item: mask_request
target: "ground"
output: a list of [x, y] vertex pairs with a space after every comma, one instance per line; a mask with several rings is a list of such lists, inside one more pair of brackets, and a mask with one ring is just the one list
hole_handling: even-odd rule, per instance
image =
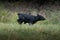
[[60, 29], [60, 26], [59, 28], [60, 25], [55, 25], [50, 24], [46, 25], [45, 24], [39, 25], [41, 24], [36, 25], [38, 24], [32, 25], [24, 24], [20, 25], [15, 23], [14, 24], [12, 23], [6, 24], [8, 23], [0, 23], [0, 29], [1, 27], [0, 32], [0, 40], [60, 40], [60, 31], [59, 33]]
[[[60, 40], [60, 5], [57, 4], [57, 3], [53, 5], [50, 4], [48, 5], [49, 4], [43, 5], [40, 7], [38, 8], [40, 9], [39, 12], [36, 8], [35, 10], [35, 7], [32, 6], [30, 9], [30, 5], [28, 8], [28, 5], [24, 4], [26, 5], [22, 5], [25, 3], [21, 4], [21, 8], [18, 3], [7, 3], [9, 4], [5, 3], [0, 3], [1, 7], [0, 5], [0, 40]], [[36, 15], [36, 13], [42, 14], [46, 19], [45, 21], [39, 21], [33, 25], [28, 25], [28, 22], [27, 24], [23, 24], [23, 22], [21, 25], [17, 23], [17, 18], [18, 20], [17, 13], [20, 12], [26, 13], [30, 12], [33, 14], [31, 15]], [[8, 5], [5, 5], [6, 4]], [[18, 5], [17, 6], [17, 4], [18, 4]], [[22, 10], [22, 8], [23, 8], [23, 9]], [[21, 10], [20, 11], [20, 9], [21, 9]], [[31, 11], [28, 11], [29, 10]]]

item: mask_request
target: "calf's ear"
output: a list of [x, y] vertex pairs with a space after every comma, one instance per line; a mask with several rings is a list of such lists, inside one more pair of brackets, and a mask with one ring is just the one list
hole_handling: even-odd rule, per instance
[[20, 15], [20, 13], [16, 14], [19, 15]]

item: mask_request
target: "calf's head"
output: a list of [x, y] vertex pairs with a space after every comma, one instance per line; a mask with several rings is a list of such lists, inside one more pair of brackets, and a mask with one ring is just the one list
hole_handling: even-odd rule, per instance
[[45, 20], [45, 18], [41, 15], [37, 14], [37, 19], [40, 20]]

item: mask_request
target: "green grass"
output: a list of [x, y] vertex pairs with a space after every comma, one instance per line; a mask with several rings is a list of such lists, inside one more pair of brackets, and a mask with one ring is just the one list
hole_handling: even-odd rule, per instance
[[[48, 7], [43, 10], [44, 12], [45, 10], [46, 15], [45, 13], [46, 19], [45, 21], [40, 21], [33, 25], [23, 24], [23, 22], [20, 26], [17, 22], [17, 17], [18, 19], [17, 12], [14, 13], [10, 11], [7, 9], [5, 9], [3, 4], [1, 2], [0, 5], [0, 40], [60, 40], [60, 10], [53, 10], [52, 8]], [[33, 13], [32, 9], [31, 10]]]
[[20, 25], [16, 23], [0, 23], [0, 40], [60, 40], [60, 25], [56, 25], [55, 23], [55, 25], [51, 24], [45, 25], [43, 24], [39, 25], [41, 24], [36, 24], [32, 25], [24, 24]]
[[[44, 11], [43, 9], [42, 12], [42, 13], [46, 13], [44, 15], [46, 18], [46, 20], [42, 22], [38, 23], [41, 24], [60, 24], [60, 10], [58, 8], [54, 9], [56, 7], [52, 7], [55, 5], [51, 6], [52, 5], [49, 6], [50, 5], [46, 5], [47, 7], [44, 8], [43, 6]], [[14, 12], [10, 10], [7, 8], [8, 9], [5, 8], [3, 3], [0, 3], [0, 22], [7, 23], [16, 23], [17, 21], [18, 16], [17, 15], [18, 12]], [[30, 10], [33, 15], [33, 12], [37, 13], [36, 10], [37, 12], [37, 8], [34, 12], [33, 9], [31, 7], [31, 10]], [[13, 2], [12, 4], [10, 3], [9, 2], [10, 6], [14, 6], [14, 4]], [[15, 5], [16, 7], [17, 9], [18, 7], [16, 5], [18, 4]], [[59, 7], [59, 6], [58, 5], [58, 7]], [[52, 8], [53, 8], [53, 9], [52, 10]], [[23, 11], [23, 10], [22, 9], [22, 11]]]

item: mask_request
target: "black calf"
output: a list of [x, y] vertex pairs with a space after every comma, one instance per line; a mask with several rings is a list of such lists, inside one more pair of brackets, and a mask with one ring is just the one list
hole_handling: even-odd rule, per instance
[[42, 16], [38, 14], [37, 16], [34, 16], [30, 14], [26, 14], [18, 13], [18, 18], [20, 19], [17, 20], [19, 24], [23, 24], [21, 23], [24, 22], [24, 24], [29, 23], [29, 24], [33, 24], [37, 22], [38, 21], [44, 20], [46, 19]]

